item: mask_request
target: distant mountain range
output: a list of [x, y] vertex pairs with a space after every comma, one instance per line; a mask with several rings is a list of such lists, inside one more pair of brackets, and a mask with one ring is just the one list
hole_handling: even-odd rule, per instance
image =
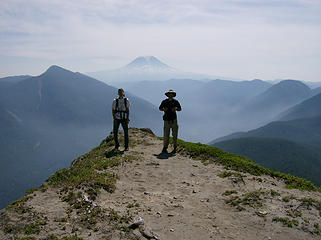
[[[321, 186], [321, 115], [310, 118], [310, 114], [319, 100], [319, 107], [321, 103], [321, 98], [317, 95], [290, 109], [296, 109], [300, 106], [304, 105], [305, 112], [289, 112], [299, 118], [287, 121], [275, 121], [257, 129], [246, 132], [238, 132], [215, 140], [209, 143], [226, 151], [249, 157], [266, 167], [272, 168], [272, 169], [297, 175], [310, 180]], [[304, 109], [301, 107], [298, 109]]]
[[[5, 91], [1, 91], [0, 102], [0, 183], [0, 208], [4, 207], [9, 201], [15, 199], [27, 189], [44, 181], [51, 173], [60, 168], [68, 166], [72, 159], [89, 150], [107, 136], [112, 128], [112, 122], [111, 105], [113, 100], [117, 95], [117, 89], [85, 75], [72, 72], [57, 66], [53, 66], [39, 76], [21, 79], [5, 87]], [[161, 127], [161, 114], [155, 106], [148, 102], [129, 93], [125, 93], [132, 103], [131, 114], [131, 125], [139, 127], [149, 127], [159, 134]]]
[[213, 80], [205, 82], [187, 79], [175, 79], [166, 81], [145, 81], [115, 85], [122, 86], [129, 91], [134, 93], [151, 102], [155, 105], [159, 105], [160, 101], [165, 98], [164, 93], [169, 89], [174, 89], [177, 93], [177, 99], [181, 102], [183, 109], [179, 114], [181, 129], [181, 137], [189, 140], [207, 142], [213, 139], [213, 136], [220, 137], [239, 130], [244, 131], [262, 126], [276, 119], [283, 112], [297, 104], [313, 96], [316, 92], [301, 82], [293, 80], [285, 80], [273, 85], [267, 82], [261, 80], [243, 81]]
[[164, 98], [164, 93], [169, 89], [173, 89], [178, 93], [178, 97], [188, 99], [191, 97], [196, 99], [189, 100], [189, 104], [196, 104], [200, 100], [202, 103], [207, 102], [210, 104], [225, 104], [226, 102], [231, 105], [235, 104], [255, 96], [263, 92], [273, 85], [261, 80], [243, 81], [219, 80], [221, 79], [211, 80], [206, 82], [202, 81], [187, 79], [172, 79], [165, 81], [142, 81], [130, 83], [126, 83], [125, 85], [119, 84], [115, 86], [119, 87], [122, 86], [128, 90], [140, 96], [154, 104], [157, 105], [162, 98]]
[[258, 127], [268, 123], [274, 120], [277, 120], [279, 115], [283, 112], [301, 102], [313, 96], [317, 93], [311, 89], [306, 85], [300, 81], [292, 80], [284, 80], [274, 85], [273, 85], [264, 92], [256, 96], [241, 104], [239, 109], [236, 115], [243, 116], [238, 119], [244, 125], [250, 126], [250, 128]]
[[[164, 92], [170, 89], [174, 89], [177, 93], [177, 99], [180, 100], [183, 106], [183, 110], [178, 117], [185, 120], [180, 122], [181, 128], [181, 137], [189, 140], [207, 142], [214, 138], [213, 136], [219, 137], [236, 131], [253, 129], [268, 123], [278, 118], [279, 114], [285, 111], [291, 107], [319, 93], [321, 88], [310, 89], [307, 85], [299, 81], [293, 80], [281, 80], [274, 84], [257, 79], [252, 81], [233, 81], [225, 79], [217, 79], [202, 75], [197, 76], [184, 73], [164, 63], [152, 56], [148, 56], [137, 58], [125, 66], [119, 69], [92, 73], [92, 76], [133, 93], [149, 101], [157, 106], [164, 97]], [[196, 80], [202, 79], [206, 81]]]
[[265, 91], [273, 85], [260, 80], [244, 81], [213, 80], [206, 82], [187, 79], [173, 79], [165, 81], [143, 81], [134, 83], [116, 84], [117, 87], [123, 87], [128, 91], [133, 93], [149, 101], [158, 107], [160, 103], [166, 96], [163, 94], [169, 89], [174, 89], [177, 93], [177, 98], [181, 103], [183, 110], [178, 115], [180, 127], [180, 137], [189, 140], [207, 142], [215, 135], [220, 136], [229, 133], [234, 130], [244, 129], [235, 120], [234, 115], [235, 109], [239, 108], [240, 104]]
[[133, 82], [142, 81], [161, 81], [173, 79], [192, 79], [196, 80], [205, 79], [227, 79], [227, 78], [215, 76], [211, 76], [203, 74], [199, 74], [181, 71], [164, 63], [155, 57], [153, 56], [140, 56], [135, 59], [131, 62], [123, 67], [116, 69], [110, 70], [106, 70], [88, 73], [88, 75], [107, 83], [112, 84]]

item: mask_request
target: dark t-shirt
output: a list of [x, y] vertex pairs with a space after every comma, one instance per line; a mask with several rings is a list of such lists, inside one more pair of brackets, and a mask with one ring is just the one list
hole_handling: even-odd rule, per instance
[[160, 111], [163, 108], [167, 108], [168, 110], [164, 112], [163, 119], [165, 121], [172, 121], [176, 119], [177, 119], [176, 111], [174, 109], [174, 111], [172, 110], [175, 106], [179, 112], [181, 110], [181, 106], [179, 102], [175, 99], [169, 100], [170, 99], [165, 99], [165, 101], [164, 99], [159, 107]]

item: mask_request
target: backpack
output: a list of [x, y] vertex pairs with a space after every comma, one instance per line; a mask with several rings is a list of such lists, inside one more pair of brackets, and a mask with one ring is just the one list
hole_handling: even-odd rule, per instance
[[[119, 98], [116, 98], [116, 107], [115, 108], [116, 112], [122, 112], [124, 111], [119, 111], [118, 108], [119, 102]], [[127, 100], [126, 96], [124, 99], [124, 104], [126, 109], [126, 113], [128, 111]]]
[[127, 104], [127, 99], [125, 96], [124, 100], [124, 104], [126, 109], [125, 111], [118, 110], [119, 100], [119, 98], [116, 98], [116, 102], [115, 111], [120, 113], [121, 117], [121, 119], [125, 119], [125, 114], [123, 113], [127, 113], [127, 118], [128, 116], [128, 112], [129, 110]]

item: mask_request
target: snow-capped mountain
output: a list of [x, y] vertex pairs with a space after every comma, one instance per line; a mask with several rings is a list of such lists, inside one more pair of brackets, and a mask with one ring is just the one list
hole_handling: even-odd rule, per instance
[[177, 70], [173, 68], [162, 62], [155, 57], [153, 56], [140, 56], [142, 57], [138, 57], [123, 68], [124, 69], [130, 70], [133, 71], [148, 71], [148, 72], [157, 70], [160, 71], [175, 71]]
[[160, 81], [172, 79], [181, 79], [185, 78], [198, 79], [203, 79], [210, 78], [209, 76], [201, 74], [197, 74], [181, 71], [164, 63], [155, 57], [153, 56], [140, 56], [135, 59], [131, 62], [123, 67], [113, 70], [109, 70], [87, 73], [88, 75], [100, 80], [104, 82], [113, 84], [121, 82], [153, 81]]

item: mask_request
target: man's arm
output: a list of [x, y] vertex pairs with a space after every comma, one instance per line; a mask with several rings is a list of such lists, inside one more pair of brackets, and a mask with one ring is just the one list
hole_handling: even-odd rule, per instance
[[159, 110], [162, 111], [167, 111], [168, 109], [169, 108], [165, 107], [165, 101], [164, 99], [159, 107]]
[[116, 108], [115, 110], [116, 106], [116, 100], [114, 100], [112, 106], [112, 113], [114, 121], [116, 118]]
[[127, 114], [127, 119], [126, 120], [128, 125], [130, 120], [129, 117], [129, 111], [130, 113], [129, 109], [128, 107]]
[[180, 104], [179, 101], [176, 101], [176, 109], [177, 111], [181, 111], [182, 109]]
[[127, 122], [127, 125], [129, 123], [130, 119], [129, 118], [130, 112], [129, 108], [130, 110], [130, 103], [128, 99], [127, 100], [127, 105], [126, 109], [127, 115], [127, 120], [126, 118]]

